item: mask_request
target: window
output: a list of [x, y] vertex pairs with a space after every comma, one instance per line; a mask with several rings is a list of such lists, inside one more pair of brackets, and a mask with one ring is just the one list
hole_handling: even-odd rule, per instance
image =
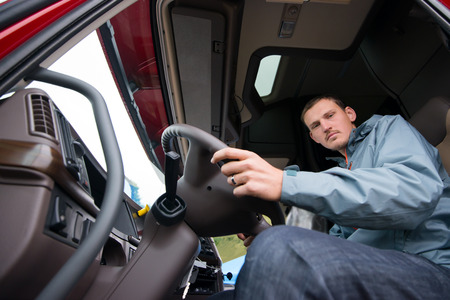
[[[126, 180], [123, 191], [141, 206], [150, 205], [164, 192], [163, 175], [149, 160], [138, 137], [120, 96], [103, 53], [97, 34], [93, 32], [54, 63], [49, 69], [75, 77], [89, 83], [101, 93], [108, 107], [122, 156]], [[90, 102], [84, 96], [73, 91], [52, 85], [38, 82], [34, 82], [28, 87], [37, 87], [46, 91], [74, 128], [101, 165], [106, 170], [105, 161]]]
[[281, 56], [279, 55], [272, 55], [265, 57], [261, 60], [256, 79], [255, 83], [255, 87], [261, 97], [267, 96], [271, 94], [278, 68]]
[[247, 250], [242, 241], [235, 235], [228, 235], [230, 236], [214, 237], [214, 241], [215, 243], [223, 263], [222, 266], [222, 271], [224, 275], [224, 285], [228, 288], [235, 285], [237, 277], [244, 262]]

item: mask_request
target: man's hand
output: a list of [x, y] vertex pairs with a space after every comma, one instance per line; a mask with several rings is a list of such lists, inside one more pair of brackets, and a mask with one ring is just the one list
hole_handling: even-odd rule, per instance
[[233, 148], [225, 148], [216, 152], [213, 156], [211, 163], [217, 163], [223, 160], [231, 160], [221, 167], [221, 171], [227, 178], [227, 182], [231, 185], [235, 187], [233, 192], [235, 196], [239, 197], [246, 196], [252, 196], [271, 201], [279, 201], [281, 196], [282, 183], [283, 175], [283, 171], [272, 166], [255, 153], [249, 151]]

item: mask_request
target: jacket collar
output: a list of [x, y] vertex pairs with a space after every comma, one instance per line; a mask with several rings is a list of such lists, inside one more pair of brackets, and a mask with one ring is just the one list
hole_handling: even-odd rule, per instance
[[358, 127], [352, 130], [352, 133], [350, 134], [349, 141], [347, 147], [347, 155], [351, 155], [354, 151], [358, 143], [365, 139], [367, 135], [371, 132], [375, 125], [379, 120], [382, 116], [378, 115], [374, 115]]
[[[351, 156], [360, 142], [365, 139], [367, 135], [371, 132], [375, 125], [379, 120], [382, 116], [378, 115], [374, 115], [358, 127], [352, 130], [347, 147], [347, 156]], [[344, 157], [338, 156], [340, 157], [328, 157], [325, 159], [329, 160], [336, 161], [340, 167], [346, 167], [346, 162]]]

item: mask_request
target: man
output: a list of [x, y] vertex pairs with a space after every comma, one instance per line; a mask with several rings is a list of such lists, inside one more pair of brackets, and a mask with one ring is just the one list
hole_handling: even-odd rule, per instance
[[254, 153], [242, 150], [229, 148], [216, 152], [212, 159], [213, 164], [226, 158], [235, 160], [222, 166], [222, 173], [228, 177], [228, 183], [235, 186], [234, 193], [238, 197], [248, 195], [299, 207], [326, 217], [336, 224], [329, 233], [340, 239], [317, 232], [289, 226], [275, 226], [259, 234], [249, 248], [245, 263], [238, 277], [234, 296], [239, 299], [442, 299], [450, 296], [450, 180], [441, 162], [436, 149], [427, 143], [423, 137], [400, 116], [374, 116], [356, 129], [355, 124], [356, 112], [334, 97], [322, 96], [311, 100], [305, 107], [302, 117], [314, 141], [329, 149], [335, 150], [343, 156], [338, 167], [318, 173], [305, 172], [289, 169], [284, 171], [274, 168]]

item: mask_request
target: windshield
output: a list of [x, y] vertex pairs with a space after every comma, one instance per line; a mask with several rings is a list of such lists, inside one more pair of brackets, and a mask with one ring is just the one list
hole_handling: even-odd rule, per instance
[[[122, 156], [126, 180], [124, 187], [124, 191], [129, 197], [142, 206], [150, 205], [164, 192], [163, 175], [160, 170], [153, 165], [145, 152], [123, 103], [109, 68], [96, 32], [93, 32], [55, 62], [49, 69], [75, 77], [89, 83], [101, 93], [108, 107]], [[106, 171], [106, 166], [90, 102], [82, 95], [64, 88], [38, 82], [34, 82], [28, 87], [36, 87], [45, 90], [80, 136], [91, 152]]]

